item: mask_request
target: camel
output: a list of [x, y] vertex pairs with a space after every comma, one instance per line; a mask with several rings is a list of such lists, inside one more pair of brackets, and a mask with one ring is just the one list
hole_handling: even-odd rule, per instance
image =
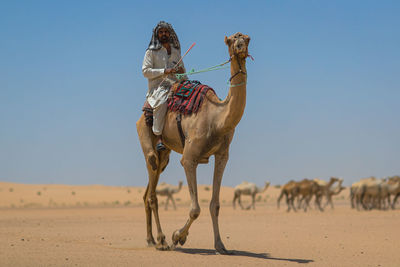
[[400, 181], [396, 181], [383, 179], [378, 179], [373, 177], [362, 179], [358, 182], [352, 184], [350, 193], [351, 201], [352, 208], [354, 208], [354, 202], [355, 200], [357, 209], [359, 209], [359, 205], [360, 203], [365, 210], [369, 210], [375, 208], [382, 209], [386, 209], [391, 206], [393, 209], [393, 205], [390, 200], [390, 195], [396, 195], [400, 190]]
[[323, 210], [320, 204], [322, 193], [321, 187], [318, 184], [318, 183], [312, 180], [306, 179], [301, 180], [303, 181], [297, 182], [299, 189], [299, 196], [302, 196], [299, 198], [298, 205], [299, 210], [300, 208], [304, 199], [304, 211], [307, 211], [307, 208], [310, 207], [309, 203], [312, 197], [315, 195], [315, 202], [320, 211], [324, 211]]
[[242, 205], [241, 200], [241, 195], [250, 195], [252, 198], [252, 204], [247, 208], [246, 209], [250, 209], [251, 206], [254, 210], [255, 208], [255, 200], [256, 194], [262, 193], [266, 191], [270, 184], [270, 182], [266, 182], [264, 187], [263, 188], [257, 187], [254, 183], [250, 183], [246, 181], [245, 181], [235, 187], [234, 192], [233, 206], [234, 210], [236, 206], [235, 207], [236, 200], [237, 200], [241, 208], [241, 209], [245, 209]]
[[389, 196], [393, 195], [397, 196], [400, 192], [400, 180], [384, 180], [380, 185], [380, 198], [383, 203], [383, 208], [386, 209], [386, 204], [393, 209], [394, 209], [394, 204], [396, 199], [395, 198], [392, 204]]
[[[396, 192], [391, 193], [394, 195], [395, 195], [395, 196], [391, 205], [392, 209], [395, 209], [395, 205], [399, 196], [400, 196], [400, 190]], [[391, 176], [393, 177], [389, 177], [388, 182], [390, 184], [394, 184], [398, 182], [400, 182], [400, 176]]]
[[324, 195], [328, 200], [328, 196], [331, 186], [337, 181], [339, 181], [339, 178], [333, 177], [331, 177], [329, 181], [330, 182], [327, 182], [323, 180], [316, 178], [312, 180], [317, 183], [319, 186], [319, 191], [316, 196], [316, 201], [318, 197], [319, 199], [319, 203]]
[[350, 196], [351, 208], [356, 208], [358, 211], [359, 209], [359, 204], [361, 204], [361, 202], [363, 190], [365, 183], [372, 181], [374, 181], [377, 179], [374, 177], [370, 177], [368, 178], [364, 178], [360, 179], [360, 181], [353, 183], [350, 188]]
[[168, 208], [168, 204], [170, 199], [172, 203], [175, 210], [176, 210], [176, 207], [173, 195], [174, 194], [178, 193], [181, 189], [183, 184], [183, 181], [179, 181], [179, 185], [177, 186], [173, 186], [169, 184], [163, 183], [157, 186], [156, 190], [156, 194], [160, 196], [167, 196], [167, 198], [165, 206], [165, 210], [169, 209]]
[[280, 207], [280, 202], [283, 196], [285, 196], [287, 205], [288, 206], [287, 211], [288, 213], [292, 208], [296, 213], [296, 209], [294, 203], [294, 199], [298, 196], [299, 192], [299, 188], [297, 182], [291, 180], [282, 187], [280, 196], [279, 196], [277, 200], [277, 204], [278, 210]]
[[[214, 236], [214, 247], [219, 254], [233, 254], [225, 248], [221, 239], [218, 220], [220, 205], [220, 189], [223, 173], [229, 157], [229, 147], [234, 135], [235, 128], [240, 121], [245, 109], [246, 101], [246, 85], [247, 81], [246, 66], [246, 59], [248, 55], [248, 48], [250, 37], [241, 33], [237, 33], [229, 37], [225, 37], [225, 43], [228, 47], [230, 59], [231, 74], [229, 91], [225, 100], [220, 100], [212, 91], [208, 91], [201, 107], [197, 113], [189, 115], [182, 116], [181, 125], [185, 139], [181, 138], [177, 125], [177, 112], [168, 111], [162, 135], [164, 144], [167, 149], [158, 153], [155, 148], [156, 139], [150, 127], [146, 125], [143, 113], [136, 124], [138, 135], [145, 159], [149, 181], [143, 198], [146, 216], [147, 236], [147, 244], [161, 250], [174, 249], [178, 243], [183, 245], [187, 238], [190, 226], [200, 216], [200, 208], [198, 198], [196, 170], [199, 163], [207, 163], [210, 156], [214, 155], [215, 159], [213, 181], [212, 196], [209, 208], [212, 220]], [[161, 173], [167, 166], [171, 150], [182, 154], [181, 163], [184, 169], [191, 199], [191, 207], [188, 220], [182, 228], [175, 231], [172, 236], [172, 248], [168, 245], [161, 227], [158, 211], [158, 203], [155, 190]], [[157, 244], [152, 233], [152, 212], [154, 216], [157, 228]]]
[[379, 209], [383, 209], [382, 204], [384, 204], [384, 199], [387, 195], [388, 194], [383, 195], [382, 188], [384, 181], [383, 179], [370, 179], [368, 180], [364, 180], [360, 189], [361, 197], [360, 201], [364, 209], [369, 210], [376, 207]]
[[332, 200], [332, 196], [334, 195], [338, 195], [341, 191], [345, 189], [346, 188], [342, 186], [343, 180], [344, 179], [339, 179], [338, 182], [334, 188], [330, 187], [327, 193], [327, 201], [324, 206], [325, 208], [329, 203], [331, 207], [331, 209], [335, 209], [334, 208]]

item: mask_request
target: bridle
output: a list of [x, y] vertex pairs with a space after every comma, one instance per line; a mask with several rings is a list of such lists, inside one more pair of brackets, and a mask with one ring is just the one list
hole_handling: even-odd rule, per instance
[[[239, 70], [239, 71], [235, 73], [235, 74], [230, 77], [229, 81], [230, 83], [232, 79], [239, 74], [247, 75], [247, 73], [243, 71], [240, 63], [240, 61], [238, 58]], [[229, 62], [231, 62], [233, 58], [234, 57], [238, 57], [238, 55], [239, 54], [235, 53], [230, 57]], [[244, 58], [248, 57], [252, 58], [254, 60], [247, 52], [247, 56]]]

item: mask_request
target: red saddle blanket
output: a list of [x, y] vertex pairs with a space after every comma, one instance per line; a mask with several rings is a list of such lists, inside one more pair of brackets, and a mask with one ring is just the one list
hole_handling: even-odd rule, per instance
[[177, 85], [171, 98], [168, 99], [168, 109], [171, 111], [177, 111], [185, 115], [195, 113], [199, 110], [206, 94], [208, 90], [212, 90], [215, 94], [215, 91], [211, 87], [202, 84], [198, 81], [192, 80], [185, 80], [187, 81], [182, 81]]

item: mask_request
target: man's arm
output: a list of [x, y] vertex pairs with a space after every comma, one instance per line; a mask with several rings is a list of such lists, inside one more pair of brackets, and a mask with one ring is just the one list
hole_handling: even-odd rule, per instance
[[145, 54], [145, 55], [142, 66], [142, 72], [144, 76], [145, 77], [149, 79], [158, 78], [156, 77], [162, 76], [165, 72], [165, 70], [163, 69], [159, 69], [153, 68], [154, 64], [153, 63], [153, 59], [152, 52], [151, 50], [147, 50]]

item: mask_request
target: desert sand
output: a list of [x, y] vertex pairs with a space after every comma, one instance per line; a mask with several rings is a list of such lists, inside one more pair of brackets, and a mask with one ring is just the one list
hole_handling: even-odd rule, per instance
[[[60, 185], [30, 185], [0, 182], [0, 266], [263, 266], [355, 266], [400, 266], [400, 210], [373, 211], [357, 211], [350, 208], [347, 189], [334, 198], [335, 209], [326, 208], [324, 212], [313, 209], [307, 212], [286, 212], [286, 204], [282, 202], [279, 211], [276, 206], [276, 199], [280, 190], [273, 186], [258, 197], [255, 210], [232, 209], [233, 188], [224, 186], [221, 190], [220, 230], [223, 240], [227, 249], [234, 251], [235, 255], [216, 255], [213, 246], [213, 237], [211, 220], [208, 207], [211, 196], [210, 186], [199, 186], [199, 198], [202, 210], [200, 216], [191, 227], [187, 242], [173, 251], [159, 251], [146, 246], [146, 229], [142, 196], [144, 191], [144, 187], [116, 187], [96, 185], [84, 186]], [[178, 209], [173, 211], [172, 206], [166, 212], [163, 205], [165, 198], [159, 197], [161, 224], [170, 244], [173, 231], [183, 226], [187, 219], [190, 203], [186, 185], [178, 194], [174, 195]], [[250, 204], [250, 198], [243, 196], [246, 205]]]

